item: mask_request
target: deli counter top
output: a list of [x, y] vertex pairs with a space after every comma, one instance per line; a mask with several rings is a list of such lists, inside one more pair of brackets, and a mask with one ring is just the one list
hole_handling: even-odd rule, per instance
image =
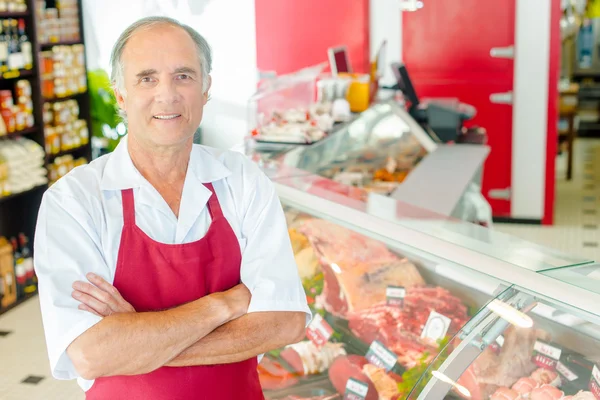
[[[284, 208], [297, 265], [314, 316], [304, 341], [266, 354], [259, 365], [259, 375], [267, 399], [462, 399], [563, 399], [592, 399], [597, 390], [595, 372], [600, 360], [600, 292], [584, 289], [572, 275], [594, 277], [599, 269], [591, 260], [579, 259], [508, 237], [496, 237], [495, 242], [507, 244], [505, 258], [500, 251], [490, 253], [473, 243], [494, 243], [481, 226], [470, 232], [466, 223], [414, 208], [393, 221], [376, 216], [369, 205], [369, 199], [394, 201], [388, 197], [369, 193], [366, 200], [327, 189], [319, 177], [279, 177], [272, 175]], [[562, 271], [563, 275], [553, 276], [554, 271]], [[514, 250], [519, 257], [510, 254]]]

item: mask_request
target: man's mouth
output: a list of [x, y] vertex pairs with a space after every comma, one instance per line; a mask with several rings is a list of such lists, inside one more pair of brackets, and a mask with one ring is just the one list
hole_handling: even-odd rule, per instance
[[180, 114], [159, 114], [161, 115], [157, 115], [153, 116], [154, 119], [165, 120], [171, 120], [181, 116]]

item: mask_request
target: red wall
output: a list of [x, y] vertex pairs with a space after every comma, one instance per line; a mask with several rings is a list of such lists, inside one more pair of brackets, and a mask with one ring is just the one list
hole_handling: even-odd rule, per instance
[[548, 225], [553, 224], [554, 218], [555, 194], [555, 164], [558, 142], [558, 83], [560, 71], [561, 47], [560, 28], [560, 19], [561, 15], [560, 4], [560, 0], [552, 0], [551, 7], [551, 16], [549, 78], [548, 105], [548, 116], [546, 166], [545, 197], [543, 224]]
[[356, 72], [368, 72], [369, 60], [369, 0], [256, 0], [256, 17], [257, 63], [260, 71], [275, 71], [279, 74], [290, 73], [305, 67], [327, 61], [327, 48], [339, 45], [347, 45], [351, 64]]

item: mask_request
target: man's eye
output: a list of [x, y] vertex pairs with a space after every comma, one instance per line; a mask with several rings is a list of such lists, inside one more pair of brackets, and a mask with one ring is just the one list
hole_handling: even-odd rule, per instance
[[190, 76], [186, 74], [181, 74], [177, 76], [177, 79], [181, 80], [185, 80], [190, 78]]
[[153, 79], [150, 77], [145, 77], [141, 79], [141, 82], [152, 82]]

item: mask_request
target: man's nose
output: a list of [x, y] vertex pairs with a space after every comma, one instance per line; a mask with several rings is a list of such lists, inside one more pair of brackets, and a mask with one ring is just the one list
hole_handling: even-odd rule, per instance
[[180, 95], [177, 89], [176, 82], [170, 79], [165, 80], [161, 80], [158, 85], [155, 98], [157, 102], [166, 103], [168, 104], [178, 102], [180, 98]]

